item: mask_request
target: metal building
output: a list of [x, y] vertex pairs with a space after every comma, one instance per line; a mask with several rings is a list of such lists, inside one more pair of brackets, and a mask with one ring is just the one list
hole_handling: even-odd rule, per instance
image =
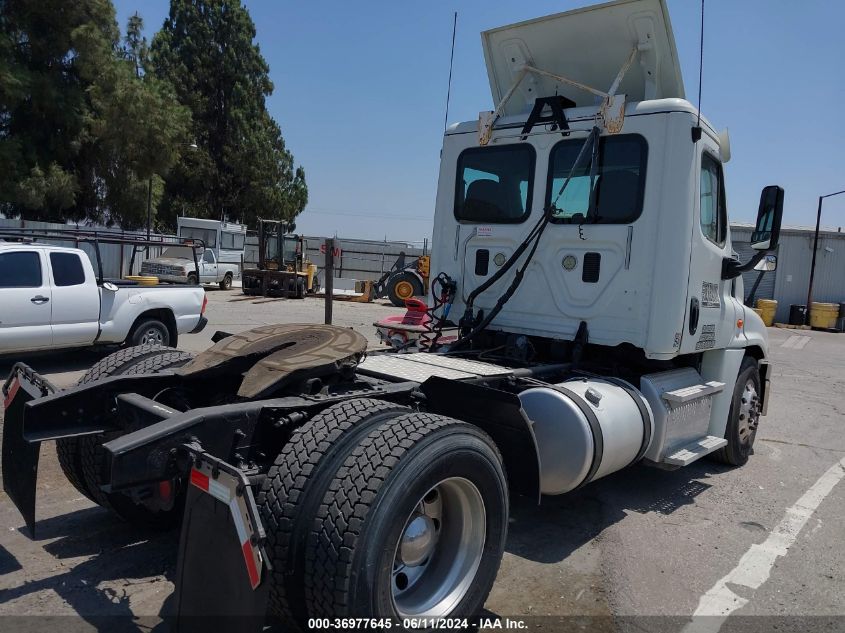
[[[790, 304], [806, 304], [813, 249], [814, 227], [782, 227], [777, 252], [778, 261], [776, 272], [764, 273], [754, 297], [776, 299], [778, 303], [776, 322], [788, 322]], [[813, 301], [836, 303], [845, 302], [845, 233], [840, 229], [822, 229], [819, 235], [813, 291]], [[753, 228], [751, 224], [733, 223], [731, 227], [731, 239], [741, 261], [745, 261], [754, 254], [748, 245]], [[756, 270], [743, 274], [746, 296], [759, 274]]]

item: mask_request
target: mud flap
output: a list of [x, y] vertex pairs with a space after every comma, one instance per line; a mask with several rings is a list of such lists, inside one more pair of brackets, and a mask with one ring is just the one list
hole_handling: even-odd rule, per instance
[[262, 631], [269, 600], [269, 567], [263, 547], [264, 533], [249, 483], [243, 472], [193, 447], [188, 447], [194, 458], [187, 495], [181, 535], [175, 583], [175, 630], [186, 633], [214, 631], [218, 633], [250, 633]]
[[29, 366], [19, 363], [14, 366], [2, 389], [5, 409], [3, 426], [2, 463], [3, 488], [21, 513], [32, 536], [34, 537], [36, 482], [39, 458], [40, 442], [28, 442], [24, 436], [24, 416], [26, 403], [55, 391], [54, 387], [47, 381], [39, 376]]

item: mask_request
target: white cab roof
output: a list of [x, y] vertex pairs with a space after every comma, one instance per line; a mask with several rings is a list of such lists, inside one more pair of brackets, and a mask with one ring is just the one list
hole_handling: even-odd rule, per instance
[[[494, 106], [498, 104], [514, 82], [522, 66], [527, 65], [583, 83], [604, 92], [608, 90], [634, 47], [639, 47], [639, 53], [618, 88], [617, 94], [626, 94], [628, 102], [656, 99], [685, 97], [679, 61], [665, 0], [618, 0], [602, 4], [540, 18], [483, 32], [482, 41]], [[536, 98], [560, 94], [574, 101], [577, 106], [595, 105], [597, 96], [549, 78], [528, 73], [504, 110], [504, 115], [514, 115], [530, 111]]]

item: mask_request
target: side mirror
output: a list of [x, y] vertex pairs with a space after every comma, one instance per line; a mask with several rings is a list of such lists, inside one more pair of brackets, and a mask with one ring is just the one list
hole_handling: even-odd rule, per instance
[[773, 250], [778, 245], [783, 209], [783, 201], [784, 191], [781, 187], [772, 185], [764, 187], [761, 194], [755, 229], [751, 236], [750, 244], [751, 248], [762, 251]]
[[769, 254], [763, 257], [754, 267], [754, 270], [758, 271], [767, 272], [772, 272], [776, 270], [777, 266], [777, 256]]
[[111, 282], [105, 282], [102, 284], [102, 288], [111, 292], [117, 292], [119, 288], [118, 287], [117, 285]]

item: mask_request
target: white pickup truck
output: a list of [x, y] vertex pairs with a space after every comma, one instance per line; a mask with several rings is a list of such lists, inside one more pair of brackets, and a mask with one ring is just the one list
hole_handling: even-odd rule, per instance
[[217, 283], [223, 291], [231, 288], [233, 278], [239, 274], [238, 264], [218, 262], [215, 253], [212, 249], [206, 249], [199, 262], [200, 270], [200, 276], [197, 280], [196, 268], [191, 248], [183, 246], [172, 246], [165, 249], [160, 256], [143, 261], [141, 267], [141, 275], [157, 276], [159, 280], [174, 283], [187, 283], [193, 285], [211, 283]]
[[99, 284], [88, 255], [80, 249], [60, 247], [37, 243], [0, 242], [0, 355], [48, 349], [79, 347], [103, 344], [154, 344], [176, 347], [178, 334], [200, 332], [207, 323], [204, 313], [207, 301], [202, 287], [167, 285], [147, 287], [124, 281], [106, 281]]

